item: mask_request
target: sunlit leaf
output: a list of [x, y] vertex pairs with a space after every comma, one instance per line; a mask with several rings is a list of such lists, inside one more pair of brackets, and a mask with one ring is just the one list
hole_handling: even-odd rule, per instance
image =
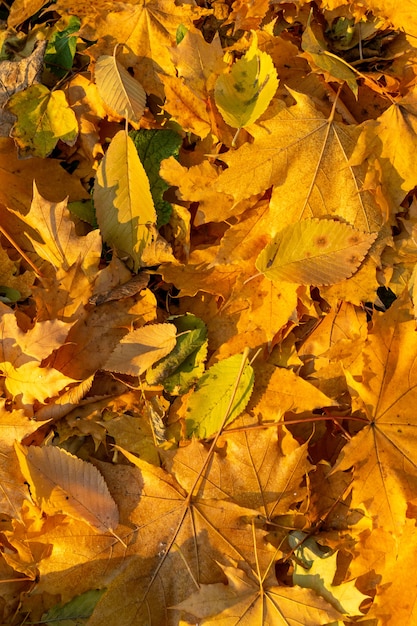
[[157, 216], [157, 228], [169, 222], [172, 211], [171, 204], [163, 198], [164, 192], [168, 189], [169, 185], [162, 179], [159, 173], [162, 160], [174, 155], [177, 156], [182, 142], [181, 137], [175, 132], [168, 129], [153, 130], [141, 129], [140, 131], [131, 131], [130, 136], [134, 143], [148, 178]]
[[138, 376], [160, 359], [170, 352], [175, 347], [177, 329], [174, 324], [152, 324], [130, 332], [119, 343], [104, 366], [106, 370], [127, 374], [134, 376]]
[[215, 88], [215, 102], [227, 124], [235, 128], [241, 128], [253, 123], [264, 113], [276, 91], [278, 84], [277, 74], [270, 56], [266, 53], [259, 51], [257, 43], [257, 37], [254, 31], [250, 48], [243, 57], [234, 63], [229, 74], [223, 74], [218, 78]]
[[251, 395], [254, 383], [254, 376], [252, 367], [246, 362], [240, 375], [242, 364], [242, 355], [235, 355], [212, 366], [199, 380], [194, 391], [188, 401], [186, 418], [187, 436], [193, 435], [200, 439], [209, 437], [215, 434], [220, 428], [226, 415], [228, 415], [227, 423], [232, 422], [245, 408]]
[[97, 219], [103, 239], [110, 245], [115, 247], [119, 256], [129, 256], [136, 271], [140, 265], [141, 254], [150, 238], [150, 231], [148, 227], [156, 223], [156, 215], [148, 179], [133, 142], [124, 131], [119, 131], [113, 139], [101, 163], [97, 173], [94, 189], [94, 201]]
[[143, 114], [146, 102], [146, 94], [141, 84], [131, 76], [128, 72], [114, 56], [104, 55], [97, 60], [95, 67], [95, 79], [100, 95], [108, 108], [119, 116], [124, 117], [130, 121], [138, 123]]
[[45, 157], [51, 153], [59, 140], [71, 146], [75, 143], [78, 135], [78, 124], [74, 113], [67, 103], [64, 92], [60, 90], [50, 91], [45, 85], [37, 84], [29, 87], [24, 91], [16, 93], [9, 101], [7, 106], [9, 111], [16, 115], [17, 121], [13, 127], [11, 134], [19, 146], [22, 155]]
[[346, 224], [332, 220], [319, 220], [314, 218], [305, 220], [289, 226], [280, 231], [259, 255], [256, 264], [257, 268], [270, 279], [277, 282], [282, 281], [298, 283], [308, 285], [326, 285], [336, 283], [350, 277], [358, 268], [376, 237], [374, 233], [363, 233]]
[[342, 613], [350, 616], [361, 615], [359, 606], [366, 598], [355, 585], [355, 581], [351, 580], [341, 585], [334, 585], [333, 581], [337, 570], [337, 553], [330, 554], [323, 551], [314, 539], [299, 531], [295, 531], [290, 534], [290, 544], [296, 558], [294, 566], [293, 581], [298, 586], [311, 589]]
[[92, 526], [103, 532], [115, 529], [118, 523], [118, 508], [111, 496], [103, 477], [94, 465], [86, 462], [60, 448], [54, 446], [34, 447], [26, 447], [16, 442], [15, 447], [22, 472], [31, 487], [31, 492], [33, 497], [44, 512], [51, 515], [61, 513], [86, 522]]

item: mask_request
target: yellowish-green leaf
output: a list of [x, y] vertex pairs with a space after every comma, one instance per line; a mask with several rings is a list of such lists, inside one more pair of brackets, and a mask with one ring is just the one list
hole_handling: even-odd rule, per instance
[[62, 90], [50, 91], [45, 85], [35, 84], [24, 90], [13, 95], [7, 105], [8, 110], [16, 116], [17, 120], [11, 132], [19, 147], [22, 156], [31, 156], [46, 157], [53, 151], [59, 139], [70, 146], [75, 144], [78, 134], [78, 123], [74, 112], [69, 106]]
[[177, 330], [175, 324], [156, 324], [142, 327], [127, 334], [119, 343], [105, 364], [104, 369], [133, 376], [138, 376], [155, 363], [172, 351], [176, 343], [176, 336]]
[[254, 374], [253, 369], [247, 359], [242, 370], [242, 354], [236, 354], [213, 365], [198, 381], [195, 391], [188, 400], [186, 418], [187, 436], [193, 435], [199, 438], [211, 437], [219, 431], [228, 412], [227, 423], [233, 422], [245, 408], [250, 398], [254, 383]]
[[253, 123], [264, 113], [276, 91], [278, 84], [277, 74], [271, 58], [267, 53], [259, 51], [256, 33], [253, 30], [251, 46], [244, 56], [233, 64], [230, 73], [219, 76], [215, 86], [215, 102], [225, 122], [234, 128], [241, 128]]
[[358, 92], [357, 75], [347, 62], [327, 50], [325, 42], [320, 42], [310, 25], [308, 24], [303, 34], [302, 41], [302, 47], [304, 52], [303, 56], [309, 61], [313, 68], [316, 66], [318, 71], [322, 70], [328, 80], [336, 79], [340, 82], [346, 82], [357, 98]]
[[282, 281], [315, 286], [334, 284], [350, 277], [356, 272], [376, 237], [376, 233], [364, 233], [347, 224], [327, 219], [311, 218], [291, 225], [280, 231], [258, 256], [255, 267], [272, 281]]
[[108, 55], [104, 55], [99, 57], [95, 66], [95, 81], [100, 95], [106, 105], [111, 111], [119, 116], [124, 117], [134, 123], [138, 123], [144, 112], [146, 101], [146, 94], [141, 84], [132, 77], [129, 73], [117, 60], [114, 56]]
[[303, 588], [311, 589], [326, 600], [340, 612], [350, 616], [361, 615], [359, 606], [367, 597], [356, 588], [354, 579], [335, 586], [333, 582], [337, 568], [337, 553], [327, 554], [321, 550], [315, 539], [300, 531], [293, 531], [289, 537], [290, 545], [294, 550], [296, 558], [294, 565], [293, 582]]
[[36, 447], [32, 446], [28, 448], [15, 441], [15, 447], [22, 473], [29, 484], [33, 498], [44, 512], [51, 515], [62, 513], [76, 519], [84, 521], [103, 532], [114, 529], [118, 525], [119, 515], [117, 506], [109, 492], [107, 485], [103, 477], [94, 465], [88, 463], [60, 448], [53, 446]]
[[139, 268], [142, 252], [150, 238], [150, 226], [156, 223], [156, 215], [148, 178], [140, 160], [133, 142], [125, 131], [119, 131], [114, 137], [99, 167], [96, 177], [94, 192], [94, 201], [97, 219], [103, 239], [109, 245], [115, 248], [121, 257], [129, 256], [135, 271]]

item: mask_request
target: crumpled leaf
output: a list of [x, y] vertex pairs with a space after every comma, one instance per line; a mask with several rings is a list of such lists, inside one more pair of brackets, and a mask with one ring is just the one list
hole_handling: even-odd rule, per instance
[[330, 555], [321, 550], [315, 539], [300, 531], [293, 531], [289, 536], [289, 542], [294, 551], [295, 558], [294, 563], [293, 582], [301, 587], [311, 589], [330, 603], [341, 613], [351, 617], [361, 615], [359, 608], [360, 604], [367, 598], [355, 585], [355, 580], [350, 580], [338, 585], [332, 585], [337, 569], [337, 551]]
[[146, 103], [146, 94], [141, 84], [133, 78], [121, 63], [112, 55], [104, 55], [99, 57], [95, 65], [94, 75], [96, 84], [101, 97], [112, 113], [123, 118], [125, 117], [129, 122], [138, 124], [143, 115]]
[[135, 271], [140, 267], [141, 255], [151, 236], [149, 227], [156, 223], [156, 215], [148, 178], [136, 150], [134, 143], [124, 131], [119, 131], [114, 137], [98, 169], [94, 187], [94, 202], [96, 209], [97, 219], [103, 239], [108, 244], [115, 247], [120, 257], [128, 255]]
[[234, 128], [242, 128], [253, 123], [264, 113], [276, 91], [278, 84], [277, 74], [271, 58], [267, 53], [259, 51], [257, 44], [257, 35], [253, 30], [251, 46], [243, 57], [234, 63], [229, 73], [220, 75], [215, 86], [215, 102], [225, 122]]
[[[39, 83], [41, 78], [44, 54], [47, 43], [46, 41], [38, 41], [32, 52], [29, 56], [18, 61], [14, 61], [2, 60], [0, 66], [0, 137], [8, 137], [15, 120], [15, 116], [7, 110], [4, 106], [9, 98], [16, 92], [24, 90], [34, 83]], [[14, 8], [18, 2], [13, 3]]]
[[308, 23], [302, 37], [302, 47], [304, 52], [303, 56], [318, 68], [318, 71], [322, 70], [331, 80], [335, 79], [339, 82], [346, 82], [356, 97], [358, 96], [358, 91], [357, 76], [348, 63], [336, 55], [328, 51], [325, 41], [320, 41], [311, 27], [310, 23]]
[[381, 182], [384, 193], [395, 203], [399, 205], [407, 191], [417, 185], [417, 175], [414, 165], [415, 145], [417, 134], [417, 89], [413, 89], [403, 98], [392, 104], [376, 119], [367, 120], [359, 127], [361, 131], [354, 151], [349, 162], [354, 166], [366, 163], [370, 171], [376, 170], [375, 174], [378, 178], [380, 169], [384, 175]]
[[84, 521], [98, 530], [104, 532], [115, 529], [119, 520], [118, 508], [110, 493], [103, 477], [94, 465], [88, 463], [60, 448], [55, 446], [27, 447], [15, 442], [15, 448], [23, 475], [30, 485], [32, 496], [43, 511], [49, 515], [63, 513], [75, 519]]
[[9, 515], [18, 519], [21, 517], [21, 508], [24, 501], [29, 499], [30, 497], [26, 487], [23, 483], [19, 466], [14, 451], [14, 443], [16, 440], [20, 441], [47, 423], [31, 420], [21, 411], [15, 410], [11, 412], [7, 410], [5, 405], [6, 401], [3, 398], [0, 402], [0, 510], [3, 515]]
[[279, 232], [260, 254], [257, 259], [256, 266], [266, 277], [276, 282], [284, 281], [308, 285], [327, 285], [339, 282], [352, 276], [358, 268], [372, 244], [376, 240], [377, 233], [363, 233], [344, 223], [324, 219], [320, 220], [312, 218], [288, 226]]
[[254, 383], [253, 369], [246, 360], [239, 379], [240, 372], [242, 365], [242, 355], [237, 354], [213, 365], [199, 380], [194, 391], [189, 398], [186, 411], [186, 427], [188, 436], [194, 436], [201, 439], [210, 437], [219, 431], [227, 412], [228, 414], [226, 425], [233, 421], [245, 408], [251, 395]]
[[20, 407], [24, 407], [28, 410], [33, 410], [32, 406], [34, 402], [44, 402], [48, 398], [54, 397], [65, 387], [75, 381], [52, 367], [42, 367], [42, 360], [48, 356], [64, 342], [73, 324], [57, 320], [36, 323], [32, 329], [24, 332], [19, 328], [13, 311], [1, 303], [0, 310], [1, 314], [0, 331], [1, 340], [0, 349], [0, 368], [5, 378], [6, 389]]
[[171, 351], [175, 347], [177, 330], [174, 324], [167, 324], [159, 324], [149, 325], [130, 332], [122, 338], [103, 367], [103, 369], [133, 376], [139, 376], [152, 365]]
[[53, 151], [59, 139], [70, 146], [74, 145], [78, 135], [78, 124], [74, 113], [67, 103], [64, 92], [60, 90], [51, 91], [45, 86], [41, 84], [34, 84], [23, 91], [15, 94], [10, 98], [7, 104], [7, 109], [16, 116], [17, 120], [12, 129], [11, 135], [19, 146], [21, 156], [33, 156], [46, 157]]

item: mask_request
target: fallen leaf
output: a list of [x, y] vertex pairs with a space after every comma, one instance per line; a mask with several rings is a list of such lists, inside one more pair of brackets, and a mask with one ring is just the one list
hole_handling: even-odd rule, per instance
[[16, 442], [15, 448], [23, 475], [30, 485], [32, 496], [44, 512], [50, 515], [61, 513], [86, 522], [101, 532], [113, 531], [117, 526], [119, 517], [117, 506], [111, 496], [103, 477], [95, 467], [62, 449], [54, 446], [36, 447], [26, 447]]
[[156, 362], [171, 352], [175, 345], [177, 330], [174, 324], [165, 323], [167, 324], [157, 324], [145, 326], [126, 334], [113, 351], [103, 367], [103, 369], [133, 376], [139, 376]]
[[41, 84], [34, 84], [23, 91], [15, 94], [8, 100], [7, 109], [16, 116], [17, 120], [12, 129], [11, 134], [18, 145], [22, 156], [33, 156], [46, 157], [52, 152], [59, 140], [73, 146], [78, 136], [78, 124], [74, 113], [68, 105], [63, 91], [57, 90], [50, 92], [48, 88]]
[[156, 214], [147, 176], [132, 140], [124, 131], [119, 131], [113, 139], [99, 167], [94, 188], [94, 197], [97, 219], [103, 239], [110, 245], [115, 247], [120, 256], [129, 256], [135, 272], [140, 265], [142, 251], [150, 239], [150, 232], [149, 227], [156, 222]]
[[220, 75], [216, 82], [215, 89], [215, 102], [224, 120], [231, 126], [239, 129], [254, 123], [264, 113], [276, 91], [278, 84], [277, 74], [271, 58], [264, 52], [259, 51], [256, 32], [253, 31], [251, 44], [245, 55], [234, 63], [229, 73]]
[[139, 82], [134, 79], [120, 62], [114, 56], [104, 55], [97, 59], [94, 72], [95, 80], [100, 96], [112, 113], [121, 118], [125, 118], [129, 121], [138, 124], [144, 112], [146, 101], [146, 94]]
[[268, 278], [278, 283], [282, 281], [291, 282], [307, 285], [327, 285], [339, 282], [352, 276], [358, 268], [372, 244], [376, 238], [376, 233], [367, 233], [361, 232], [344, 223], [328, 220], [306, 219], [289, 226], [280, 231], [259, 255], [256, 262], [257, 268]]

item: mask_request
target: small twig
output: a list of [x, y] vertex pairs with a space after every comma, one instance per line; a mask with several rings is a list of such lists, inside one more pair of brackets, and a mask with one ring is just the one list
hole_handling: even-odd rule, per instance
[[19, 246], [8, 233], [7, 233], [0, 224], [0, 232], [9, 242], [16, 250], [29, 265], [35, 273], [39, 278], [44, 278], [44, 276], [36, 266]]

